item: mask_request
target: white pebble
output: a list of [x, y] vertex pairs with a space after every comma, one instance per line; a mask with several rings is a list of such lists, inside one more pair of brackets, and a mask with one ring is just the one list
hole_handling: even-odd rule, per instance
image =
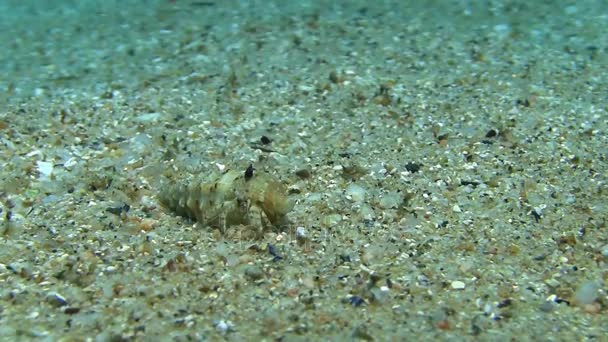
[[40, 172], [41, 178], [46, 178], [50, 177], [53, 171], [54, 166], [52, 162], [38, 161], [37, 162], [38, 171]]
[[306, 238], [308, 234], [307, 235], [307, 230], [302, 226], [298, 226], [296, 229], [296, 234], [297, 238]]
[[351, 183], [346, 189], [345, 193], [348, 199], [352, 200], [354, 202], [362, 202], [365, 200], [366, 190], [362, 187], [354, 183]]
[[359, 209], [359, 215], [365, 220], [366, 220], [370, 221], [374, 219], [375, 215], [374, 211], [372, 207], [366, 204], [363, 204]]
[[451, 285], [452, 289], [458, 290], [462, 290], [465, 289], [466, 285], [464, 282], [460, 281], [452, 281]]
[[400, 193], [393, 191], [392, 191], [383, 195], [378, 204], [379, 204], [380, 208], [386, 209], [397, 208], [400, 206], [403, 201], [403, 197]]
[[216, 324], [216, 329], [219, 333], [224, 334], [232, 330], [233, 325], [232, 322], [223, 320], [219, 320]]
[[158, 120], [161, 116], [161, 114], [156, 112], [151, 112], [149, 113], [145, 113], [138, 115], [135, 119], [136, 121], [145, 122], [154, 121]]

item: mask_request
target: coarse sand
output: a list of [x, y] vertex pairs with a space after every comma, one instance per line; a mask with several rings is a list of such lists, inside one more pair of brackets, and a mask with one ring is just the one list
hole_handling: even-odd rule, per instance
[[[138, 0], [70, 1], [0, 0], [0, 340], [69, 341], [399, 341], [434, 340], [457, 341], [608, 341], [607, 133], [608, 129], [608, 6], [604, 0], [568, 1], [404, 1]], [[197, 222], [161, 204], [167, 196], [176, 207], [192, 205], [217, 219]], [[281, 206], [282, 223], [265, 209], [268, 203]], [[248, 186], [255, 176], [270, 180], [254, 190]], [[217, 182], [228, 170], [240, 170], [229, 181]], [[187, 184], [166, 193], [167, 181]]]

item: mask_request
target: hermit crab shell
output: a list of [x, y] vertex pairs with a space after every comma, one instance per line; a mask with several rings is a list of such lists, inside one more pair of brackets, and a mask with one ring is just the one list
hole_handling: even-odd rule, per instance
[[[191, 177], [181, 182], [165, 181], [158, 196], [161, 203], [178, 215], [188, 217], [206, 225], [218, 227], [226, 227], [239, 224], [264, 224], [264, 219], [273, 225], [279, 225], [285, 222], [287, 213], [293, 208], [293, 204], [287, 196], [284, 185], [271, 175], [257, 172], [253, 176], [245, 177], [245, 172], [234, 170], [229, 170], [220, 175], [212, 175], [203, 179], [196, 177]], [[256, 217], [260, 212], [264, 214], [263, 218]]]

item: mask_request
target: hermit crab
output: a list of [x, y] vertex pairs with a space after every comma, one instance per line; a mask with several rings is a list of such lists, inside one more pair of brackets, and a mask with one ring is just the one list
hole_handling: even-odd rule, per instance
[[285, 187], [278, 179], [267, 173], [257, 172], [251, 164], [245, 171], [233, 169], [203, 177], [191, 175], [181, 180], [164, 179], [158, 196], [160, 203], [177, 214], [193, 219], [202, 224], [224, 230], [231, 226], [238, 225], [265, 227], [272, 226], [281, 226], [287, 223], [286, 215], [293, 207], [292, 201], [288, 198]]

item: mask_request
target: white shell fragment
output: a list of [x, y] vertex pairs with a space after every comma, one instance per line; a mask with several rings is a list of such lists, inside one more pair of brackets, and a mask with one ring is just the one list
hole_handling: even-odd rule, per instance
[[366, 190], [362, 187], [354, 183], [350, 183], [346, 189], [345, 193], [348, 199], [349, 199], [354, 202], [358, 202], [359, 203], [364, 201], [365, 199], [366, 194]]
[[457, 290], [461, 290], [465, 289], [466, 285], [464, 282], [460, 281], [452, 281], [451, 286], [452, 289]]
[[41, 178], [46, 178], [50, 177], [53, 171], [54, 166], [52, 162], [41, 161], [37, 161], [37, 167]]

